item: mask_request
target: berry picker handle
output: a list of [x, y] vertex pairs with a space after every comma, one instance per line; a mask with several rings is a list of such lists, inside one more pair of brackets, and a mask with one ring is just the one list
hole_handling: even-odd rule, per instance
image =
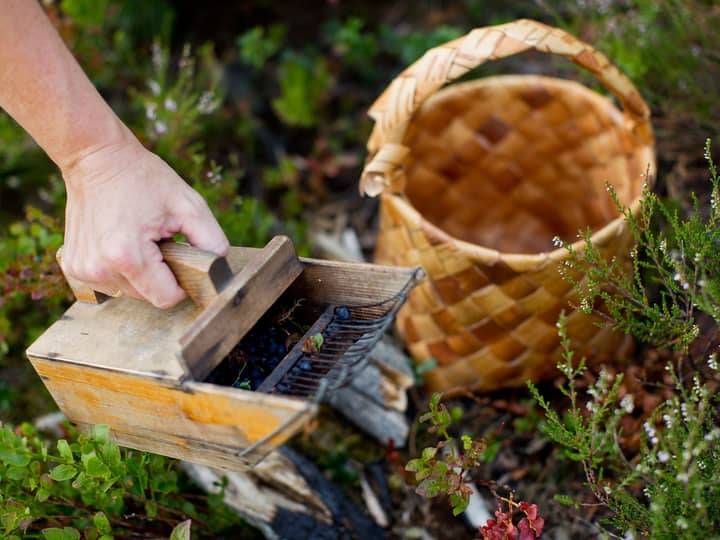
[[[179, 284], [198, 307], [205, 308], [215, 299], [227, 283], [232, 279], [233, 275], [226, 259], [209, 252], [181, 243], [169, 241], [164, 241], [159, 244], [164, 260], [171, 269]], [[78, 301], [93, 303], [100, 303], [107, 299], [108, 295], [95, 291], [88, 284], [66, 277], [67, 281]], [[58, 263], [62, 259], [61, 248], [57, 253]]]

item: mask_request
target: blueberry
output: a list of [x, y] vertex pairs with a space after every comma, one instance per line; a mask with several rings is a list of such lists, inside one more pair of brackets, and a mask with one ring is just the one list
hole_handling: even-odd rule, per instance
[[350, 309], [346, 306], [339, 306], [335, 308], [335, 318], [339, 321], [346, 321], [350, 320], [351, 316]]
[[312, 371], [313, 367], [311, 362], [307, 360], [304, 360], [299, 364], [299, 368], [304, 371]]

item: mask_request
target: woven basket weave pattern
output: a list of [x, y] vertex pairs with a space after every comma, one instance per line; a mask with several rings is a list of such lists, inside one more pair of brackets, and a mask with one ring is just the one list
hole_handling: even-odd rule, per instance
[[[637, 211], [646, 171], [654, 172], [654, 158], [648, 109], [630, 82], [599, 53], [565, 33], [530, 20], [475, 30], [464, 37], [429, 51], [395, 80], [370, 109], [376, 124], [368, 145], [370, 156], [361, 180], [361, 191], [381, 195], [380, 224], [375, 258], [382, 263], [423, 266], [429, 278], [414, 290], [398, 316], [398, 328], [414, 358], [421, 363], [435, 357], [439, 365], [425, 377], [430, 389], [488, 390], [524, 384], [527, 379], [538, 380], [552, 373], [560, 351], [556, 322], [561, 311], [576, 303], [572, 286], [561, 278], [558, 270], [568, 253], [551, 245], [555, 235], [572, 242], [579, 230], [593, 229], [593, 242], [605, 256], [627, 261], [633, 238], [606, 190], [605, 183], [611, 181], [622, 203]], [[622, 102], [623, 113], [612, 102], [578, 83], [541, 76], [497, 76], [437, 89], [481, 63], [532, 48], [561, 55], [590, 70]], [[568, 334], [580, 353], [600, 362], [624, 354], [632, 344], [628, 338], [596, 325], [597, 319], [573, 311], [569, 314]]]

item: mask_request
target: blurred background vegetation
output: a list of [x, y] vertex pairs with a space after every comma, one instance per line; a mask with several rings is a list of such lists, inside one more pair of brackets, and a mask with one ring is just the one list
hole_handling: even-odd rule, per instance
[[[43, 3], [48, 14], [98, 89], [141, 141], [167, 161], [206, 198], [233, 245], [263, 246], [275, 233], [290, 234], [302, 255], [314, 254], [310, 231], [339, 219], [358, 230], [365, 255], [372, 255], [376, 202], [358, 197], [357, 184], [371, 123], [365, 112], [394, 76], [434, 45], [460, 36], [475, 27], [529, 17], [564, 28], [607, 54], [635, 83], [653, 109], [660, 169], [656, 190], [662, 195], [683, 195], [705, 183], [706, 169], [702, 154], [704, 139], [716, 136], [720, 122], [720, 6], [714, 0], [527, 0], [398, 1], [316, 0], [311, 2], [190, 0], [50, 0]], [[0, 421], [18, 424], [55, 408], [23, 354], [26, 346], [68, 306], [71, 298], [53, 258], [62, 240], [64, 190], [56, 168], [20, 127], [0, 111]], [[481, 67], [474, 76], [513, 72], [538, 72], [575, 78], [594, 84], [565, 62], [529, 54]]]

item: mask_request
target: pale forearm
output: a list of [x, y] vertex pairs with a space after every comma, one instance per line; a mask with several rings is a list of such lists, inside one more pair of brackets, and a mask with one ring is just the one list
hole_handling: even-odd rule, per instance
[[66, 222], [62, 266], [67, 277], [86, 282], [96, 290], [110, 294], [122, 293], [147, 300], [160, 307], [169, 307], [182, 299], [184, 294], [163, 258], [156, 242], [181, 232], [195, 246], [220, 254], [228, 252], [228, 242], [204, 200], [163, 161], [143, 147], [112, 111], [83, 72], [35, 0], [0, 0], [0, 105], [24, 127], [60, 168], [67, 187]]
[[66, 170], [83, 156], [105, 146], [115, 144], [132, 136], [95, 89], [62, 41], [36, 0], [0, 0], [0, 107], [7, 111], [19, 124], [23, 126], [61, 169]]

